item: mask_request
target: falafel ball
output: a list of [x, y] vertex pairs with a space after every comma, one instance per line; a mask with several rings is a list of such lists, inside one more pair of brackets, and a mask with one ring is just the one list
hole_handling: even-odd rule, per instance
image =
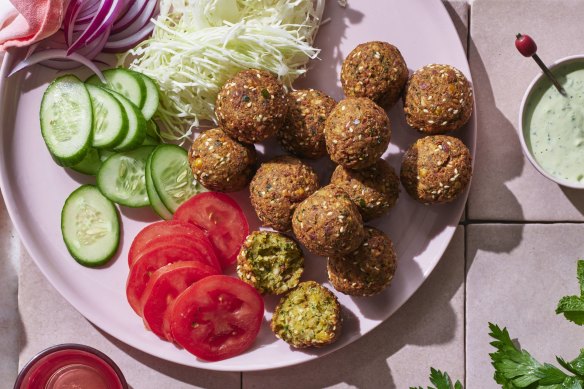
[[287, 110], [286, 94], [284, 88], [275, 75], [269, 72], [255, 69], [240, 71], [225, 83], [217, 96], [215, 112], [219, 124], [229, 136], [241, 142], [248, 143], [260, 142], [275, 134], [278, 129], [283, 124]]
[[426, 204], [451, 202], [463, 192], [469, 184], [472, 173], [472, 158], [469, 150], [460, 139], [449, 136], [441, 135], [423, 137], [409, 147], [403, 157], [400, 176], [402, 184], [409, 195], [418, 201]]
[[258, 217], [264, 225], [279, 231], [290, 231], [292, 215], [298, 205], [319, 188], [319, 182], [318, 177], [312, 168], [298, 159], [290, 156], [280, 156], [262, 164], [253, 178], [250, 185], [250, 200]]
[[384, 159], [379, 159], [375, 164], [365, 169], [359, 170], [350, 170], [338, 165], [331, 178], [331, 183], [339, 187], [344, 190], [358, 207], [364, 221], [368, 221], [384, 214], [390, 210], [396, 203], [399, 195], [399, 177], [391, 166]]
[[385, 111], [368, 98], [346, 98], [338, 103], [327, 119], [325, 127], [325, 133], [326, 147], [331, 159], [338, 164], [350, 169], [361, 169], [374, 165], [386, 150], [390, 141], [391, 133], [390, 121]]
[[334, 256], [328, 258], [327, 271], [330, 282], [337, 291], [352, 296], [368, 296], [380, 293], [390, 284], [395, 274], [397, 263], [395, 250], [392, 242], [389, 237], [379, 230], [371, 227], [365, 227], [366, 236], [362, 245], [356, 250], [344, 256]]
[[404, 95], [404, 109], [407, 124], [425, 134], [440, 134], [459, 129], [467, 123], [472, 113], [473, 107], [473, 93], [470, 83], [461, 71], [449, 65], [430, 64], [414, 72], [406, 84]]
[[279, 233], [270, 231], [254, 231], [245, 240], [237, 258], [237, 273], [240, 279], [256, 288], [260, 293], [281, 294], [297, 286], [304, 269], [304, 256], [297, 242], [291, 238]]
[[357, 207], [342, 189], [333, 185], [328, 185], [315, 192], [297, 207], [293, 215], [292, 226], [297, 239], [309, 249], [312, 253], [323, 256], [344, 255], [355, 250], [362, 242], [364, 238], [364, 232], [362, 218]]
[[232, 139], [220, 128], [206, 130], [199, 137], [195, 139], [188, 155], [191, 168], [195, 179], [206, 188], [210, 190], [225, 192], [233, 192], [243, 189], [250, 181], [255, 171], [257, 155], [254, 146], [240, 143]]
[[383, 107], [389, 109], [397, 102], [408, 78], [408, 68], [398, 48], [387, 42], [374, 41], [360, 44], [346, 57], [342, 65], [341, 74], [341, 81], [344, 93], [349, 97], [366, 97]]
[[296, 90], [288, 94], [288, 112], [283, 126], [279, 129], [277, 134], [282, 147], [287, 151], [295, 155], [303, 158], [318, 159], [326, 154], [326, 147], [324, 137], [324, 128], [326, 120], [328, 116], [336, 104], [335, 100], [322, 92], [314, 89], [307, 90]]
[[341, 333], [342, 327], [341, 307], [335, 295], [325, 287], [313, 281], [301, 282], [297, 287], [282, 298], [276, 307], [271, 320], [270, 326], [275, 335], [295, 348], [320, 347], [330, 344], [337, 340]]

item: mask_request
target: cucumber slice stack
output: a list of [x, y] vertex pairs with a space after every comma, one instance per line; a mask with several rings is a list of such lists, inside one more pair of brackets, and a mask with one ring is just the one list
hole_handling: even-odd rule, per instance
[[154, 145], [159, 143], [156, 124], [151, 119], [158, 108], [159, 98], [158, 88], [153, 80], [140, 73], [121, 68], [103, 71], [107, 84], [102, 83], [97, 76], [93, 76], [84, 83], [72, 74], [60, 77], [53, 81], [44, 93], [40, 113], [42, 134], [50, 153], [57, 164], [70, 168], [84, 174], [96, 175], [101, 163], [96, 156], [109, 151], [125, 151], [132, 150], [144, 144]]
[[66, 201], [62, 211], [62, 234], [68, 250], [77, 261], [86, 266], [100, 266], [110, 260], [117, 250], [120, 237], [118, 216], [114, 203], [129, 207], [142, 207], [150, 205], [162, 218], [169, 219], [180, 205], [194, 195], [205, 190], [193, 177], [188, 161], [187, 152], [179, 146], [162, 144], [159, 130], [152, 118], [159, 106], [159, 93], [155, 82], [146, 76], [130, 70], [118, 68], [103, 71], [107, 83], [103, 83], [94, 75], [84, 83], [72, 74], [60, 77], [50, 84], [43, 97], [40, 113], [42, 135], [49, 151], [56, 163], [84, 174], [97, 176], [97, 185], [83, 185], [71, 194]]

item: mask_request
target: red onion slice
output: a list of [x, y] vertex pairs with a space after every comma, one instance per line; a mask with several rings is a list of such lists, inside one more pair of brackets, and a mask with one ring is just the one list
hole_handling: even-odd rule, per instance
[[154, 24], [149, 24], [146, 26], [136, 34], [132, 36], [122, 39], [118, 41], [108, 41], [105, 45], [103, 51], [110, 53], [121, 53], [129, 50], [134, 47], [148, 37], [152, 32], [154, 28]]
[[147, 6], [136, 20], [130, 25], [122, 31], [116, 34], [112, 34], [109, 39], [110, 42], [113, 42], [121, 40], [131, 36], [137, 33], [143, 29], [157, 13], [159, 11], [158, 2], [156, 1], [148, 1]]
[[87, 19], [86, 21], [89, 21], [92, 19], [94, 14], [97, 10], [99, 6], [100, 2], [100, 0], [85, 0], [83, 3], [81, 10], [78, 17], [79, 17], [79, 21], [85, 21], [85, 20], [82, 19]]
[[89, 37], [95, 32], [110, 10], [112, 5], [115, 0], [101, 0], [100, 5], [97, 11], [94, 15], [89, 25], [85, 31], [72, 43], [67, 51], [68, 55], [69, 54], [73, 53], [83, 46], [89, 43]]
[[[40, 52], [34, 54], [14, 67], [8, 76], [9, 77], [21, 70], [38, 63], [49, 60], [65, 59], [77, 62], [89, 68], [105, 83], [106, 81], [99, 68], [90, 60], [79, 54], [75, 53], [68, 55], [66, 50], [55, 49], [51, 49]], [[68, 63], [68, 61], [63, 64]]]
[[71, 0], [67, 8], [65, 16], [63, 22], [63, 30], [65, 34], [65, 40], [68, 45], [71, 41], [72, 43], [73, 29], [75, 26], [75, 22], [80, 11], [81, 11], [82, 1], [80, 0]]
[[145, 8], [150, 1], [156, 2], [157, 0], [135, 0], [127, 11], [125, 15], [118, 20], [114, 25], [112, 30], [112, 34], [114, 34], [124, 30], [124, 29], [130, 25], [143, 13]]
[[109, 11], [105, 18], [98, 27], [87, 39], [86, 44], [87, 44], [96, 39], [102, 35], [107, 31], [107, 35], [109, 36], [109, 32], [110, 28], [113, 24], [122, 8], [124, 4], [122, 0], [113, 0], [113, 2]]

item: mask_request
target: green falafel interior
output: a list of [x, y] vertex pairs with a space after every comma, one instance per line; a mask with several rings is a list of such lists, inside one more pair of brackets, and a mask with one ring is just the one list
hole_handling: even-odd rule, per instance
[[298, 244], [292, 239], [280, 233], [268, 231], [255, 231], [247, 237], [238, 256], [237, 272], [240, 279], [256, 288], [260, 293], [281, 294], [296, 287], [303, 272], [304, 256]]

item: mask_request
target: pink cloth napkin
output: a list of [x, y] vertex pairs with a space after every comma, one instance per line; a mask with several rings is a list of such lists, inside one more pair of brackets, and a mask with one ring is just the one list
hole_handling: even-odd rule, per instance
[[52, 35], [60, 28], [68, 2], [68, 0], [10, 0], [16, 10], [9, 15], [0, 26], [0, 50], [4, 51], [9, 48], [14, 47], [21, 47], [30, 45]]

